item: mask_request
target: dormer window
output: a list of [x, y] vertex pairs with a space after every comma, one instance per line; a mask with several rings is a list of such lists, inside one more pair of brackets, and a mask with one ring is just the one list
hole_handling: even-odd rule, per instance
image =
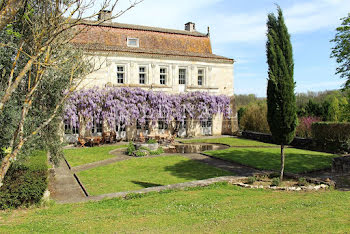
[[127, 38], [127, 46], [130, 47], [139, 47], [139, 39], [137, 38]]

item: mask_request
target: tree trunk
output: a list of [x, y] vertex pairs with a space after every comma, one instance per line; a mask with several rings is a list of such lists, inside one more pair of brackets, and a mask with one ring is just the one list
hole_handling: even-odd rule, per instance
[[284, 146], [282, 143], [281, 148], [281, 163], [280, 178], [281, 183], [283, 179], [284, 169], [285, 159], [284, 150]]
[[0, 187], [2, 187], [4, 179], [5, 176], [11, 164], [15, 159], [18, 153], [22, 147], [23, 146], [23, 142], [20, 142], [16, 149], [10, 153], [9, 153], [3, 158], [0, 169]]

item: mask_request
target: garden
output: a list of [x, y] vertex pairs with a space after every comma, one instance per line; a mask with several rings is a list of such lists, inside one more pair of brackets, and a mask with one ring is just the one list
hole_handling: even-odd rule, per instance
[[[240, 138], [234, 137], [222, 137], [218, 138], [209, 138], [189, 140], [179, 140], [187, 145], [202, 143], [209, 144], [226, 145], [226, 149], [205, 151], [197, 153], [182, 154], [172, 153], [167, 153], [163, 150], [149, 151], [158, 153], [143, 155], [136, 155], [132, 152], [138, 152], [134, 146], [135, 143], [112, 145], [107, 145], [99, 147], [64, 149], [65, 157], [70, 166], [90, 196], [115, 193], [119, 192], [139, 190], [145, 188], [162, 186], [223, 176], [232, 176], [239, 175], [239, 171], [229, 170], [217, 167], [209, 160], [214, 160], [218, 159], [228, 165], [232, 162], [236, 164], [259, 170], [277, 172], [280, 166], [279, 149], [277, 145]], [[336, 155], [326, 153], [290, 148], [286, 148], [286, 172], [299, 174], [322, 170], [330, 169], [332, 164], [332, 160]], [[192, 155], [198, 155], [196, 158]]]

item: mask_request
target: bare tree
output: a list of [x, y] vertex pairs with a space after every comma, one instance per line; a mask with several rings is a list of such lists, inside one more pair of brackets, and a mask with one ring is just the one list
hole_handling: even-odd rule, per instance
[[[100, 10], [108, 10], [112, 12], [115, 10], [118, 0], [103, 0], [98, 11], [87, 14], [90, 10], [94, 9], [95, 5], [93, 0], [35, 0], [17, 1], [11, 0], [0, 2], [0, 15], [1, 19], [0, 30], [7, 26], [9, 22], [19, 22], [21, 26], [21, 31], [13, 35], [16, 39], [16, 43], [9, 43], [2, 41], [0, 44], [0, 48], [6, 48], [16, 52], [15, 56], [11, 57], [12, 66], [3, 69], [1, 81], [3, 87], [0, 88], [0, 116], [13, 94], [20, 91], [24, 97], [21, 103], [21, 111], [17, 129], [13, 133], [9, 133], [12, 137], [8, 145], [5, 156], [2, 160], [0, 171], [0, 188], [12, 161], [14, 161], [24, 145], [34, 136], [44, 128], [55, 118], [65, 101], [70, 95], [78, 87], [82, 80], [91, 69], [82, 71], [88, 62], [82, 58], [81, 53], [77, 53], [72, 56], [67, 56], [67, 54], [72, 48], [70, 43], [74, 37], [85, 30], [89, 27], [76, 27], [82, 24], [98, 25], [116, 18], [120, 16], [144, 0], [133, 0], [127, 8], [98, 21], [94, 20], [97, 16]], [[32, 131], [26, 134], [25, 125], [29, 111], [33, 109], [33, 102], [39, 98], [37, 94], [40, 87], [48, 77], [48, 73], [63, 66], [67, 67], [67, 63], [70, 70], [66, 91], [59, 101], [50, 109], [50, 114]]]

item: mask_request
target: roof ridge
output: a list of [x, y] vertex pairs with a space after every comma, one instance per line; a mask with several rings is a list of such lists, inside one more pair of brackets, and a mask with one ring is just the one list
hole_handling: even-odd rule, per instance
[[130, 29], [134, 30], [149, 31], [166, 33], [177, 34], [193, 36], [202, 37], [208, 37], [208, 34], [201, 33], [196, 31], [192, 32], [184, 30], [172, 29], [157, 27], [140, 25], [112, 22], [111, 23], [88, 20], [84, 20], [79, 23], [83, 25], [96, 26], [100, 26], [116, 28]]

